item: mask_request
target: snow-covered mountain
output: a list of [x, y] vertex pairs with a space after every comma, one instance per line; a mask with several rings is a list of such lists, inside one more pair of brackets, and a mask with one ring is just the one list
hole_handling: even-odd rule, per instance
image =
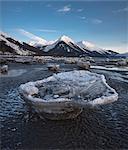
[[104, 52], [104, 50], [96, 46], [92, 43], [87, 41], [81, 41], [76, 43], [78, 44], [78, 45], [84, 49], [86, 49], [90, 51], [96, 51], [100, 53]]
[[35, 47], [39, 48], [49, 45], [53, 44], [55, 41], [47, 41], [43, 39], [39, 41], [30, 41], [28, 44]]
[[118, 57], [128, 58], [128, 52], [120, 54], [115, 55]]
[[44, 47], [45, 48], [42, 48], [43, 51], [49, 55], [62, 56], [78, 56], [83, 54], [84, 52], [82, 48], [75, 43], [72, 39], [67, 36], [64, 35], [62, 36], [57, 40], [53, 43]]
[[114, 51], [104, 49], [99, 47], [92, 43], [87, 41], [79, 41], [81, 42], [77, 42], [77, 46], [78, 45], [82, 48], [91, 56], [100, 56], [113, 55], [118, 53], [112, 52]]
[[3, 54], [11, 54], [26, 55], [34, 55], [42, 53], [41, 51], [40, 53], [40, 50], [32, 46], [31, 46], [28, 44], [24, 42], [21, 42], [7, 35], [6, 33], [0, 32], [0, 53]]
[[35, 47], [39, 47], [47, 45], [47, 41], [42, 42], [44, 41], [30, 41], [28, 44]]
[[46, 54], [47, 55], [64, 56], [80, 56], [82, 55], [87, 56], [102, 57], [106, 57], [108, 56], [118, 54], [110, 50], [106, 50], [102, 48], [100, 48], [92, 43], [86, 41], [82, 41], [75, 43], [72, 39], [67, 36], [64, 35], [62, 36], [57, 40], [53, 43], [48, 45], [48, 43], [46, 46], [42, 46], [40, 49], [44, 51]]
[[47, 41], [43, 39], [40, 38], [40, 39], [36, 41], [32, 41], [28, 44], [24, 42], [21, 42], [13, 38], [2, 32], [0, 32], [0, 53], [5, 54], [12, 53], [10, 54], [28, 55], [41, 55], [60, 56], [80, 56], [103, 57], [107, 57], [116, 55], [118, 53], [111, 51], [113, 50], [106, 50], [98, 47], [91, 43], [86, 41], [82, 41], [77, 43], [67, 36], [64, 35], [60, 37], [60, 38], [54, 41]]

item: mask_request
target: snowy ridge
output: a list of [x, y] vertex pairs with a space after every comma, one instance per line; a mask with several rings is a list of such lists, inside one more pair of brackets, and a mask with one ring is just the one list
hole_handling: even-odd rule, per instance
[[46, 46], [44, 50], [46, 52], [50, 51], [49, 50], [54, 48], [58, 43], [62, 41], [66, 43], [66, 44], [70, 44], [71, 43], [75, 44], [75, 43], [72, 39], [67, 36], [64, 35], [62, 36], [57, 40], [53, 41], [55, 40], [51, 41], [47, 41], [43, 39], [41, 40], [43, 41], [30, 41], [29, 44], [33, 46], [38, 47]]
[[33, 40], [35, 41], [30, 41], [28, 44], [35, 47], [40, 47], [50, 45], [54, 43], [56, 41], [48, 41], [42, 38], [39, 39], [41, 40], [35, 40], [37, 41]]
[[84, 49], [86, 49], [92, 52], [95, 51], [102, 54], [103, 53], [107, 52], [108, 53], [110, 53], [106, 51], [106, 50], [98, 47], [94, 44], [90, 42], [86, 41], [81, 41], [76, 43], [78, 44], [78, 45]]
[[124, 57], [128, 58], [128, 52], [120, 54], [118, 54], [116, 55], [120, 57]]
[[43, 46], [47, 45], [48, 42], [46, 40], [42, 39], [38, 40], [30, 41], [28, 44], [32, 45], [30, 46], [35, 46], [35, 47], [39, 46]]
[[15, 39], [17, 38], [12, 37], [6, 33], [2, 31], [0, 31], [0, 42], [2, 38], [6, 39], [7, 38], [11, 38], [15, 40], [16, 41], [17, 41], [22, 44], [22, 41]]
[[64, 35], [60, 37], [58, 41], [59, 43], [59, 41], [63, 41], [68, 44], [70, 43], [70, 42], [74, 44], [74, 41], [70, 38], [67, 36]]
[[43, 52], [47, 55], [66, 56], [70, 55], [71, 56], [82, 56], [80, 55], [89, 56], [99, 56], [103, 57], [113, 55], [113, 56], [117, 54], [116, 53], [110, 50], [106, 50], [97, 46], [94, 44], [90, 42], [86, 41], [74, 42], [72, 39], [65, 35], [62, 35], [61, 37], [56, 40], [50, 41], [48, 41], [42, 38], [38, 38], [34, 40], [29, 42], [28, 44], [37, 48]]
[[58, 43], [62, 41], [66, 43], [66, 44], [70, 44], [70, 42], [73, 43], [75, 42], [71, 39], [64, 35], [62, 36], [55, 42], [45, 47], [44, 51], [47, 52], [55, 47]]
[[[90, 42], [86, 41], [82, 41], [78, 42], [77, 43], [72, 40], [72, 39], [65, 35], [62, 36], [57, 40], [53, 42], [49, 43], [51, 42], [47, 42], [47, 44], [42, 46], [46, 46], [40, 49], [43, 50], [45, 52], [51, 52], [49, 51], [54, 49], [55, 51], [56, 54], [56, 50], [55, 49], [58, 48], [58, 52], [61, 48], [61, 52], [66, 50], [66, 52], [71, 53], [69, 52], [73, 53], [73, 49], [75, 51], [81, 55], [82, 53], [86, 55], [93, 56], [98, 55], [96, 56], [101, 56], [110, 55], [114, 53], [112, 51], [108, 51], [102, 48], [100, 48], [94, 44]], [[70, 47], [68, 47], [64, 44], [66, 44]], [[39, 45], [38, 42], [37, 45]], [[70, 50], [71, 48], [72, 50]]]
[[[72, 48], [78, 51], [80, 51], [78, 49], [73, 46], [74, 45], [75, 45], [80, 49], [82, 50], [82, 48], [77, 45], [72, 39], [67, 36], [64, 35], [62, 36], [52, 44], [49, 45], [45, 47], [44, 51], [47, 52], [55, 47], [58, 43], [63, 42], [70, 46]], [[69, 51], [71, 50], [67, 49], [68, 52], [71, 52]], [[64, 47], [62, 43], [61, 45], [63, 47]]]
[[37, 41], [30, 41], [28, 44], [35, 47], [39, 47], [47, 45], [47, 42]]
[[[5, 33], [1, 32], [0, 35], [0, 41], [4, 41], [6, 45], [10, 47], [15, 50], [16, 53], [20, 55], [26, 55], [33, 54], [33, 52], [25, 50], [23, 50], [23, 49], [18, 46], [20, 45], [17, 45], [9, 41], [7, 38], [12, 38]], [[21, 42], [17, 41], [18, 42], [21, 44], [23, 44]]]

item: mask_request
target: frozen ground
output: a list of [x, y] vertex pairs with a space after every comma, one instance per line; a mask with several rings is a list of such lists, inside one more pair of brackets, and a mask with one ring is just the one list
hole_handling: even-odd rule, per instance
[[[120, 71], [101, 70], [95, 69], [91, 69], [92, 72], [100, 73], [105, 75], [110, 86], [117, 90], [119, 97], [118, 101], [114, 103], [98, 107], [94, 109], [89, 109], [84, 110], [82, 114], [78, 118], [74, 120], [60, 121], [50, 121], [45, 119], [43, 120], [39, 118], [37, 114], [29, 114], [28, 109], [26, 105], [22, 99], [20, 99], [17, 89], [21, 83], [24, 83], [30, 81], [35, 81], [52, 75], [52, 72], [48, 71], [45, 65], [41, 64], [30, 65], [20, 64], [10, 64], [9, 67], [11, 72], [10, 74], [0, 78], [0, 103], [1, 107], [0, 111], [1, 127], [1, 149], [50, 149], [115, 149], [128, 149], [128, 143], [127, 145], [128, 137], [128, 76], [128, 72]], [[72, 70], [77, 69], [75, 65], [61, 64], [61, 71], [68, 71]], [[16, 70], [21, 73], [14, 76], [12, 70]]]

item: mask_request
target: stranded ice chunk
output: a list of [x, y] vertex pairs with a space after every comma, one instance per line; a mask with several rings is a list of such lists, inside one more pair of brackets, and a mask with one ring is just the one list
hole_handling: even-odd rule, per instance
[[25, 101], [30, 104], [31, 107], [42, 116], [42, 115], [47, 118], [54, 120], [69, 119], [77, 117], [82, 111], [85, 108], [92, 106], [98, 105], [105, 104], [116, 101], [118, 97], [118, 95], [114, 89], [112, 88], [107, 84], [104, 76], [94, 73], [92, 73], [88, 71], [81, 70], [79, 71], [75, 71], [65, 72], [59, 73], [39, 81], [26, 83], [27, 84], [22, 84], [19, 88], [20, 93]]

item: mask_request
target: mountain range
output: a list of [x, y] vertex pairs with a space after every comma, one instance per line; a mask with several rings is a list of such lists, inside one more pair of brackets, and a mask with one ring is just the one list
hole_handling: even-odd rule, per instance
[[0, 34], [0, 53], [5, 54], [12, 53], [10, 54], [28, 55], [38, 55], [63, 56], [82, 56], [101, 57], [108, 57], [115, 56], [117, 53], [111, 50], [106, 50], [102, 48], [100, 48], [91, 43], [87, 41], [74, 42], [72, 39], [67, 36], [64, 35], [62, 36], [58, 39], [54, 41], [47, 41], [43, 39], [39, 41], [30, 41], [29, 43], [21, 42], [13, 38], [2, 32]]
[[128, 58], [128, 52], [121, 54], [117, 54], [118, 57]]

